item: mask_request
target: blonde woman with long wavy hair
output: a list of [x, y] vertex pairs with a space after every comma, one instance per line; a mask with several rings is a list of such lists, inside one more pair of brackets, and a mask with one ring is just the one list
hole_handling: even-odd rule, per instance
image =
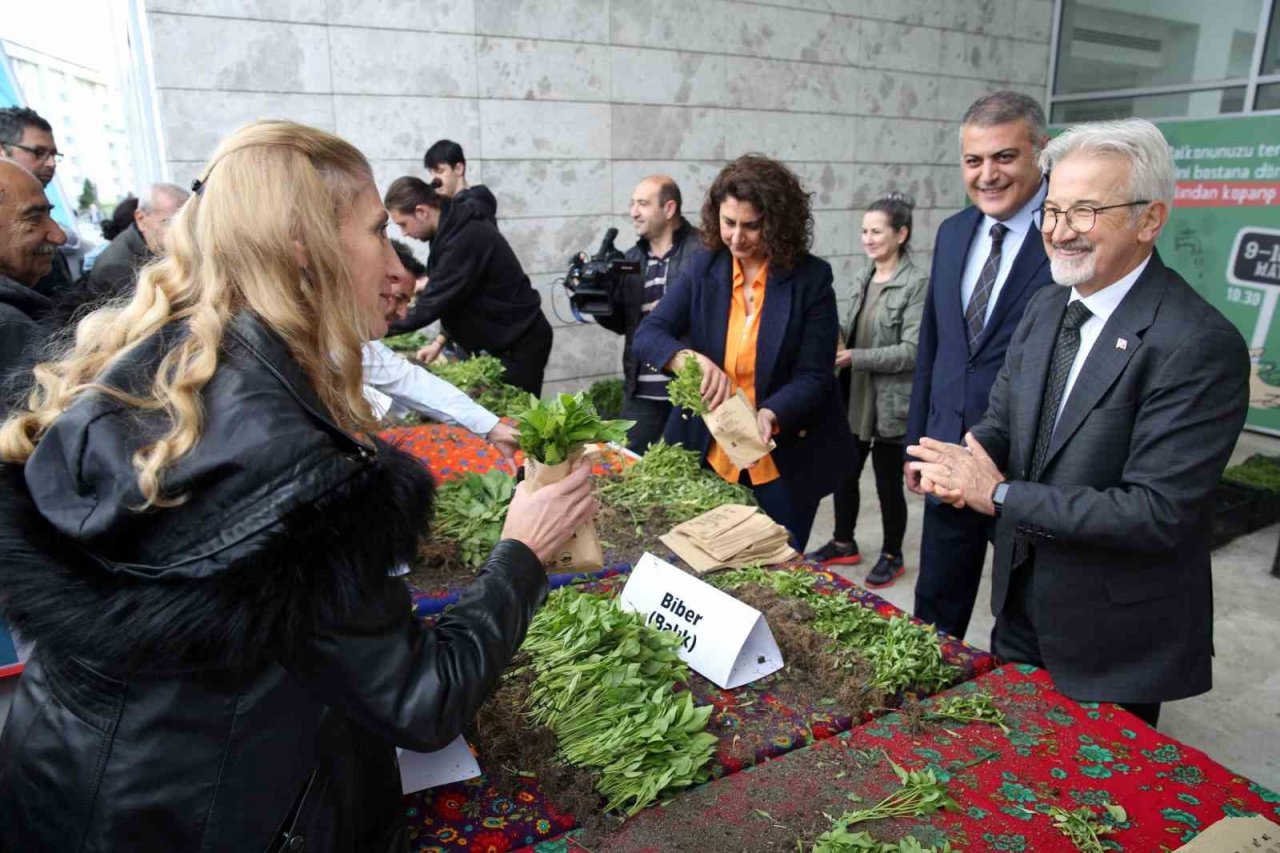
[[398, 850], [406, 847], [394, 746], [431, 751], [454, 738], [495, 684], [547, 590], [542, 563], [594, 509], [586, 469], [535, 495], [520, 489], [511, 505], [503, 538], [457, 606], [431, 629], [411, 618], [407, 590], [387, 572], [413, 556], [431, 507], [432, 479], [418, 462], [373, 438], [374, 419], [362, 394], [361, 343], [383, 333], [394, 253], [386, 238], [386, 217], [366, 159], [347, 142], [321, 131], [285, 122], [259, 122], [234, 133], [214, 154], [169, 232], [166, 257], [144, 270], [131, 301], [103, 307], [83, 319], [62, 353], [36, 367], [29, 399], [0, 430], [0, 611], [34, 647], [0, 742], [0, 850]]

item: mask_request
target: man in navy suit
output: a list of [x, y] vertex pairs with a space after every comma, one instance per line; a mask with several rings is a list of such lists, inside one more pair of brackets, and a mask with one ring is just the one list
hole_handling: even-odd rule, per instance
[[[1052, 280], [1043, 245], [1032, 224], [1032, 214], [1044, 201], [1047, 183], [1036, 161], [1047, 140], [1044, 111], [1033, 98], [1011, 91], [1000, 91], [976, 100], [963, 117], [960, 139], [963, 177], [972, 206], [945, 220], [938, 231], [920, 337], [905, 443], [912, 446], [924, 435], [957, 445], [987, 410], [989, 391], [1004, 361], [1010, 338], [1033, 294]], [[954, 510], [929, 496], [925, 506], [919, 575], [915, 593], [915, 615], [956, 637], [964, 638], [975, 602], [992, 528], [990, 519], [969, 509]], [[920, 475], [907, 464], [906, 479], [909, 490], [922, 495]]]
[[909, 449], [924, 486], [941, 500], [997, 518], [992, 587], [993, 651], [1003, 659], [1046, 667], [1059, 691], [1076, 700], [1117, 702], [1154, 727], [1162, 702], [1198, 694], [1211, 689], [1213, 610], [1209, 539], [1214, 488], [1229, 459], [1247, 415], [1250, 366], [1246, 345], [1238, 330], [1161, 260], [1153, 245], [1167, 223], [1177, 189], [1172, 151], [1158, 128], [1143, 119], [1077, 125], [1054, 139], [1040, 156], [1052, 173], [1047, 199], [1036, 217], [1058, 286], [1037, 292], [1014, 333], [1004, 365], [991, 391], [988, 412], [960, 446], [927, 438]]

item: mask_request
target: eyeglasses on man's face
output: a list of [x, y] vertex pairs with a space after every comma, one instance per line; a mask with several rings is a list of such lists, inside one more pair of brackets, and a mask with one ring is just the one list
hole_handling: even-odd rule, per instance
[[1098, 214], [1106, 211], [1150, 204], [1150, 200], [1138, 200], [1126, 203], [1098, 207], [1082, 204], [1074, 205], [1064, 211], [1049, 205], [1043, 205], [1032, 212], [1033, 222], [1042, 233], [1051, 233], [1056, 230], [1060, 218], [1064, 218], [1069, 229], [1078, 234], [1088, 233], [1096, 224]]
[[51, 158], [57, 163], [62, 161], [64, 154], [55, 149], [51, 149], [40, 146], [30, 146], [19, 143], [3, 143], [4, 147], [9, 148], [16, 148], [25, 151], [31, 155], [39, 162], [44, 162]]

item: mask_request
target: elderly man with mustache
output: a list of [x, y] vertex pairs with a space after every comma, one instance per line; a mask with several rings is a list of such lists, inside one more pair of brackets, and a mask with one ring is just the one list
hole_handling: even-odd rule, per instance
[[1032, 299], [1014, 334], [985, 416], [960, 445], [924, 438], [908, 451], [925, 489], [946, 503], [997, 518], [992, 589], [993, 651], [1004, 659], [1047, 667], [1058, 689], [1075, 700], [1117, 702], [1154, 727], [1161, 703], [1210, 690], [1213, 615], [1209, 536], [1213, 489], [1234, 447], [1248, 408], [1249, 358], [1240, 332], [1161, 260], [1153, 246], [1169, 218], [1175, 187], [1173, 156], [1158, 128], [1143, 119], [1075, 126], [1051, 142], [1040, 157], [1050, 176], [1046, 199], [1035, 214], [1057, 287], [1043, 289]]
[[10, 160], [0, 160], [0, 392], [0, 415], [7, 411], [10, 394], [27, 384], [26, 373], [34, 362], [36, 351], [45, 338], [39, 321], [52, 306], [51, 300], [32, 289], [52, 268], [56, 247], [66, 243], [66, 236], [50, 216], [52, 209], [39, 180], [24, 167]]

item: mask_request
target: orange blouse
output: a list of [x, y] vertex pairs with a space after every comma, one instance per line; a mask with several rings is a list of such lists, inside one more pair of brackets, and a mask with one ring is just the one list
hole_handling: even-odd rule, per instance
[[[730, 380], [756, 405], [755, 378], [758, 333], [765, 297], [765, 286], [768, 274], [768, 262], [764, 263], [750, 285], [755, 312], [748, 317], [747, 308], [745, 274], [737, 258], [733, 258], [733, 286], [723, 367]], [[713, 439], [707, 453], [708, 464], [726, 481], [735, 483], [739, 482], [740, 470], [734, 466], [727, 455]], [[779, 478], [780, 474], [770, 455], [766, 455], [757, 464], [747, 471], [749, 482], [754, 485], [762, 485]]]

